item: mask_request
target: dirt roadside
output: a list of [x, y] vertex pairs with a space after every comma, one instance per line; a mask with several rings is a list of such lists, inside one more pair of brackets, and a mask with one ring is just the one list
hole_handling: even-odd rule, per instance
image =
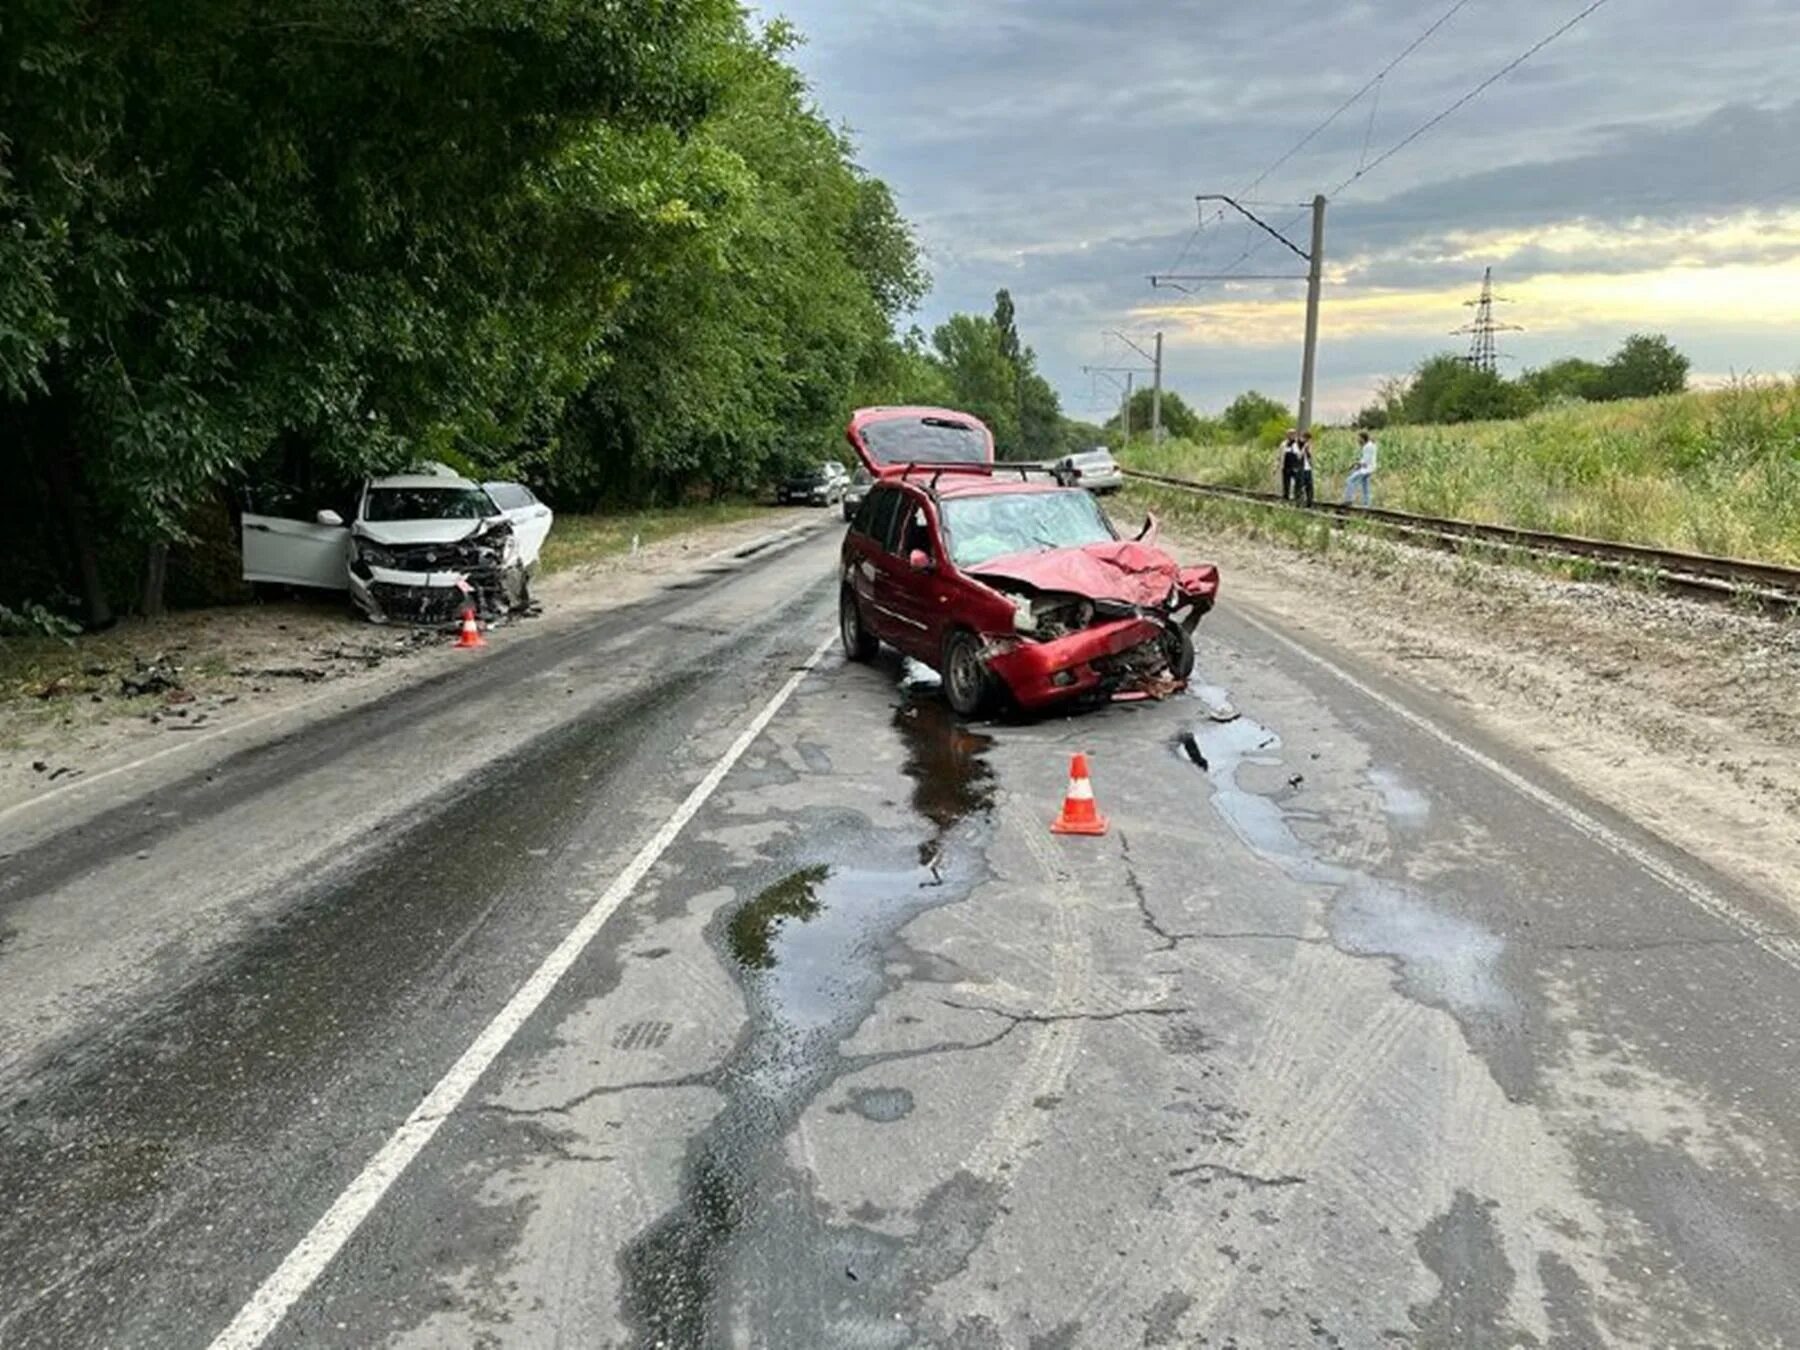
[[[53, 655], [39, 678], [27, 670], [0, 701], [0, 812], [81, 781], [170, 755], [184, 765], [204, 762], [200, 747], [218, 741], [234, 752], [266, 734], [288, 735], [313, 718], [323, 717], [480, 656], [452, 648], [453, 634], [369, 623], [342, 601], [320, 598], [186, 612], [155, 622], [129, 622]], [[796, 508], [767, 510], [750, 519], [700, 528], [538, 578], [532, 586], [541, 612], [489, 630], [488, 642], [500, 646], [563, 630], [603, 611], [640, 600], [715, 558], [779, 531], [836, 524], [836, 513]], [[196, 752], [173, 755], [191, 740]]]
[[1183, 557], [1212, 557], [1222, 565], [1224, 599], [1344, 649], [1467, 709], [1474, 723], [1504, 743], [1528, 751], [1610, 807], [1791, 910], [1800, 906], [1800, 623], [1599, 584], [1570, 581], [1370, 539], [1335, 536], [1326, 554], [1306, 553], [1277, 542], [1207, 533], [1194, 522], [1179, 522], [1165, 532]]

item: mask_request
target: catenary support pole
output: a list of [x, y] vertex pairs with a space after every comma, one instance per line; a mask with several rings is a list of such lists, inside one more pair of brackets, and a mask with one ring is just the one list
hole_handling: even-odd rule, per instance
[[1301, 431], [1310, 430], [1313, 418], [1320, 303], [1321, 299], [1326, 198], [1318, 194], [1312, 201], [1312, 228], [1310, 249], [1303, 363], [1299, 404], [1298, 426]]

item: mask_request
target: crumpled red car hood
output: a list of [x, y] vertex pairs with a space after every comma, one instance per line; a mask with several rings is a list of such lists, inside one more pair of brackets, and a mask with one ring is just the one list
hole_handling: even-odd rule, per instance
[[1217, 584], [1216, 570], [1210, 567], [1182, 568], [1166, 552], [1137, 541], [1115, 540], [1080, 547], [1007, 555], [966, 570], [976, 576], [1006, 578], [1023, 582], [1041, 591], [1071, 593], [1098, 600], [1110, 600], [1146, 608], [1160, 606], [1179, 582], [1187, 593], [1210, 594]]

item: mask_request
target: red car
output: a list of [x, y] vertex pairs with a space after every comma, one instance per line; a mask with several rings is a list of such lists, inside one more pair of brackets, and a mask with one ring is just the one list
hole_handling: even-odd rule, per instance
[[1217, 597], [1218, 571], [1213, 565], [1183, 567], [1153, 543], [1154, 519], [1135, 540], [1122, 540], [1089, 492], [1066, 485], [1043, 466], [995, 465], [992, 433], [974, 416], [939, 408], [861, 409], [848, 425], [848, 439], [876, 480], [856, 514], [843, 546], [839, 619], [845, 648], [852, 660], [871, 660], [881, 640], [940, 671], [948, 703], [967, 718], [990, 711], [1003, 694], [1027, 711], [1081, 698], [1155, 697], [1182, 688], [1194, 665], [1193, 629]]

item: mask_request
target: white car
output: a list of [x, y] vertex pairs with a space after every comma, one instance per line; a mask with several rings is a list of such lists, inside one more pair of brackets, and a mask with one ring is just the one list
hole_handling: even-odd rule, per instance
[[249, 581], [345, 590], [372, 620], [435, 623], [453, 621], [469, 602], [488, 616], [528, 606], [529, 582], [552, 519], [549, 509], [517, 485], [505, 484], [530, 500], [505, 493], [516, 505], [503, 508], [486, 486], [442, 470], [368, 480], [359, 493], [354, 518], [347, 526], [337, 510], [319, 510], [312, 522], [248, 513], [242, 518], [243, 577]]
[[1098, 448], [1065, 456], [1055, 466], [1059, 474], [1070, 484], [1085, 487], [1097, 495], [1117, 492], [1124, 486], [1125, 478], [1109, 450], [1103, 447]]

